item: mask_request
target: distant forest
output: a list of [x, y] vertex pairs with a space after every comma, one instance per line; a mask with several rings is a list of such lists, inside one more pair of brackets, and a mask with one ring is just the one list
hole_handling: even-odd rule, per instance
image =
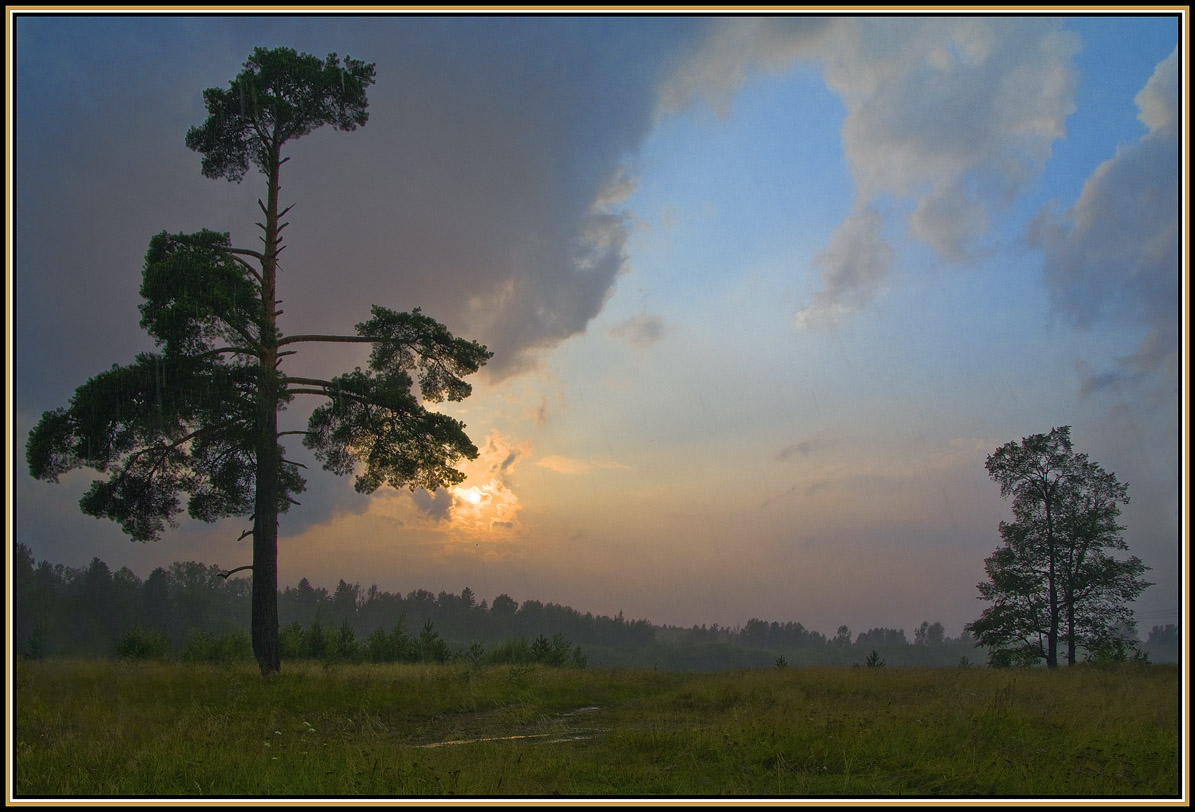
[[[950, 639], [941, 623], [925, 621], [908, 637], [903, 629], [873, 628], [855, 635], [844, 625], [831, 637], [797, 623], [751, 619], [743, 626], [655, 626], [647, 620], [582, 613], [567, 606], [530, 599], [519, 603], [503, 593], [487, 602], [466, 588], [459, 594], [415, 590], [404, 596], [340, 581], [333, 591], [313, 586], [305, 579], [278, 592], [283, 657], [370, 661], [471, 659], [476, 662], [545, 662], [556, 665], [645, 667], [686, 672], [777, 666], [826, 665], [967, 667], [986, 665], [986, 652], [967, 634]], [[156, 655], [206, 660], [252, 658], [248, 640], [251, 583], [245, 575], [223, 576], [221, 567], [186, 561], [154, 570], [144, 581], [126, 567], [113, 572], [97, 557], [84, 569], [35, 561], [30, 548], [18, 543], [13, 552], [11, 641], [15, 655], [31, 657], [103, 657]], [[1140, 648], [1154, 663], [1178, 660], [1179, 628], [1155, 625]]]

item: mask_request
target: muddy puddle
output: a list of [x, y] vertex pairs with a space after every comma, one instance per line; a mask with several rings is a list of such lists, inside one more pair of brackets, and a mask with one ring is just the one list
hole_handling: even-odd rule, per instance
[[511, 735], [453, 739], [417, 745], [420, 749], [427, 749], [487, 742], [530, 740], [545, 744], [578, 741], [595, 738], [608, 732], [609, 728], [572, 728], [566, 723], [601, 710], [598, 706], [585, 706], [552, 717], [547, 724], [555, 729], [551, 731]]

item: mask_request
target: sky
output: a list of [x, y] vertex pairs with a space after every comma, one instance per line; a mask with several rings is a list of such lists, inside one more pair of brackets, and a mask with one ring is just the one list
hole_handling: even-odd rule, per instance
[[[1012, 511], [984, 470], [985, 458], [1002, 444], [1068, 424], [1076, 448], [1130, 485], [1123, 535], [1155, 584], [1135, 603], [1142, 632], [1186, 615], [1187, 347], [1185, 17], [1161, 13], [1136, 16], [464, 16], [78, 16], [9, 14], [9, 535], [40, 559], [81, 568], [94, 557], [142, 576], [178, 560], [238, 567], [252, 561], [245, 521], [183, 522], [155, 543], [130, 542], [113, 523], [81, 515], [76, 503], [95, 475], [82, 469], [53, 484], [32, 480], [24, 464], [24, 439], [43, 411], [66, 405], [77, 385], [153, 346], [138, 324], [140, 272], [150, 237], [158, 232], [229, 231], [234, 245], [256, 246], [260, 173], [237, 184], [205, 178], [183, 135], [206, 117], [201, 90], [226, 86], [256, 45], [375, 62], [367, 126], [349, 134], [326, 128], [288, 145], [281, 197], [292, 209], [278, 285], [287, 333], [346, 333], [376, 305], [423, 311], [495, 352], [466, 401], [437, 407], [462, 420], [481, 453], [451, 490], [354, 492], [351, 479], [326, 474], [295, 441], [287, 456], [309, 463], [307, 491], [280, 522], [279, 586], [308, 580], [332, 590], [339, 579], [402, 594], [418, 589], [560, 603], [582, 611], [681, 626], [791, 620], [826, 634], [942, 622], [954, 637], [985, 608], [975, 587]], [[288, 374], [322, 377], [365, 363], [361, 347], [336, 344], [287, 359]], [[316, 401], [307, 397], [283, 413], [283, 428], [299, 429]]]

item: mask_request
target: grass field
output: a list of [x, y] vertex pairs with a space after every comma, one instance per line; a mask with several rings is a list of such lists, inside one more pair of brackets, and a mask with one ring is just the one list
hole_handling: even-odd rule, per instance
[[19, 661], [13, 666], [11, 787], [16, 798], [59, 796], [619, 796], [860, 797], [935, 796], [1178, 797], [1181, 780], [1180, 672], [1169, 666], [1083, 667], [1041, 670], [851, 668], [777, 668], [709, 674], [535, 667], [444, 665], [326, 665], [285, 663], [282, 673], [264, 680], [254, 667], [76, 661]]

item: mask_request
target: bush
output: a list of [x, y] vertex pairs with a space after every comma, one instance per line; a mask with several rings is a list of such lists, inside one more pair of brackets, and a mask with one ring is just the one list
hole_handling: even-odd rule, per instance
[[360, 660], [360, 651], [357, 645], [355, 635], [349, 623], [346, 619], [341, 626], [334, 642], [332, 658], [338, 661], [353, 662]]
[[136, 625], [117, 643], [117, 656], [123, 660], [162, 660], [169, 659], [172, 653], [172, 649], [169, 637], [166, 633], [159, 630], [152, 630]]
[[579, 649], [574, 649], [571, 643], [565, 639], [562, 634], [556, 633], [550, 642], [542, 635], [538, 636], [531, 647], [531, 654], [534, 662], [556, 667], [564, 667], [568, 666], [583, 668], [587, 663], [585, 656]]
[[45, 654], [44, 629], [42, 625], [38, 624], [29, 635], [23, 653], [24, 659], [37, 660], [43, 659]]
[[318, 611], [316, 616], [304, 637], [302, 649], [302, 657], [310, 659], [323, 659], [329, 652], [329, 642], [320, 623]]
[[381, 663], [390, 662], [396, 659], [393, 655], [389, 636], [384, 629], [379, 628], [369, 635], [365, 642], [365, 656], [371, 663]]
[[488, 664], [498, 664], [521, 665], [530, 664], [533, 660], [531, 648], [525, 639], [517, 638], [518, 639], [507, 640], [495, 646], [485, 653], [484, 662]]
[[481, 665], [485, 659], [485, 648], [483, 644], [477, 641], [472, 641], [468, 648], [458, 653], [457, 658], [466, 662], [470, 665], [475, 667]]
[[280, 630], [279, 640], [281, 659], [295, 660], [304, 658], [304, 632], [299, 622], [294, 622]]
[[446, 662], [449, 658], [450, 652], [446, 643], [433, 628], [432, 623], [429, 619], [425, 624], [418, 639], [414, 642], [418, 662]]
[[1107, 665], [1123, 663], [1130, 661], [1140, 664], [1147, 664], [1149, 660], [1148, 654], [1140, 648], [1123, 639], [1113, 638], [1091, 647], [1087, 654], [1086, 662], [1097, 665]]
[[400, 616], [389, 636], [390, 661], [411, 662], [418, 659], [415, 644], [405, 630], [405, 614]]

